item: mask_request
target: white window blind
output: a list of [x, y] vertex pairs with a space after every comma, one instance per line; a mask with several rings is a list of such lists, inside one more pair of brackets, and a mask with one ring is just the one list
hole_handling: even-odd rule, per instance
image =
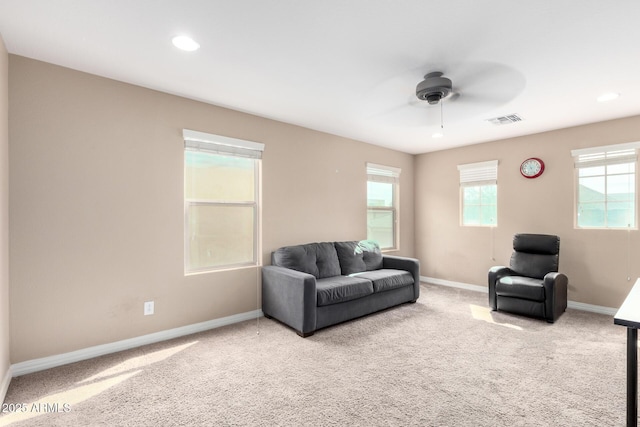
[[366, 163], [367, 176], [366, 180], [376, 182], [399, 183], [399, 177], [402, 169], [398, 168], [371, 163]]
[[576, 168], [581, 168], [608, 165], [628, 163], [637, 161], [637, 152], [640, 147], [640, 142], [633, 142], [631, 143], [619, 144], [581, 149], [572, 150], [571, 152], [574, 159], [574, 164]]
[[458, 168], [460, 176], [460, 186], [484, 184], [497, 184], [497, 174], [498, 160], [489, 161], [458, 165]]
[[189, 150], [210, 152], [214, 154], [231, 155], [239, 157], [245, 157], [257, 159], [261, 159], [264, 148], [264, 144], [251, 141], [243, 140], [191, 130], [183, 129], [183, 136], [185, 143], [185, 149]]

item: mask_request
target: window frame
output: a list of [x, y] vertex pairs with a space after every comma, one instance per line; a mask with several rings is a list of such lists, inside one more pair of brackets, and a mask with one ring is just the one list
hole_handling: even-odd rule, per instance
[[[392, 215], [392, 247], [381, 247], [381, 251], [394, 251], [399, 250], [400, 244], [399, 232], [400, 228], [399, 213], [399, 187], [401, 168], [366, 162], [367, 184], [367, 239], [370, 239], [369, 230], [369, 212], [390, 212]], [[386, 183], [391, 184], [392, 198], [392, 206], [369, 206], [368, 182]]]
[[[640, 142], [625, 143], [571, 150], [574, 161], [574, 229], [585, 230], [638, 230], [638, 163], [637, 154], [640, 147]], [[591, 178], [596, 176], [604, 178], [604, 221], [604, 225], [590, 226], [579, 225], [580, 203], [580, 169], [591, 167], [604, 167], [604, 173], [582, 178]], [[620, 175], [633, 175], [633, 198], [632, 202], [633, 218], [633, 225], [621, 226], [611, 226], [607, 223], [609, 210], [608, 205], [611, 201], [607, 200], [608, 176], [618, 176]], [[634, 164], [633, 173], [608, 173], [608, 167], [622, 164]]]
[[[252, 200], [234, 200], [234, 201], [187, 198], [186, 189], [183, 196], [184, 202], [184, 274], [189, 275], [254, 266], [260, 266], [259, 250], [261, 245], [260, 224], [261, 209], [260, 205], [261, 197], [261, 161], [264, 144], [196, 131], [183, 129], [184, 153], [188, 151], [201, 151], [211, 155], [248, 158], [253, 159], [254, 196]], [[190, 208], [196, 206], [227, 207], [251, 207], [253, 211], [253, 226], [252, 232], [253, 244], [251, 261], [195, 268], [191, 267], [191, 251]], [[186, 154], [183, 160], [184, 185], [186, 185], [186, 175], [187, 169]]]
[[[463, 227], [498, 227], [498, 188], [497, 184], [498, 164], [498, 160], [486, 161], [457, 165], [460, 179], [459, 186], [459, 224]], [[481, 218], [479, 223], [465, 223], [465, 208], [470, 205], [465, 204], [464, 189], [471, 187], [478, 187], [482, 193], [482, 187], [495, 186], [495, 221], [492, 223], [482, 223]], [[482, 206], [493, 206], [494, 204], [488, 204], [478, 203], [470, 206], [479, 206], [482, 213]], [[481, 194], [479, 199], [482, 201]]]

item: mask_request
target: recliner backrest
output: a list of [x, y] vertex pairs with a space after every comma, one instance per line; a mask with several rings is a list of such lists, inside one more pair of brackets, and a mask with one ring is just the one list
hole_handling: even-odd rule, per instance
[[559, 249], [560, 241], [559, 237], [554, 235], [534, 234], [515, 234], [513, 241], [513, 247], [514, 251], [511, 257], [510, 264], [510, 268], [519, 275], [541, 279], [549, 272], [557, 272], [559, 265]]

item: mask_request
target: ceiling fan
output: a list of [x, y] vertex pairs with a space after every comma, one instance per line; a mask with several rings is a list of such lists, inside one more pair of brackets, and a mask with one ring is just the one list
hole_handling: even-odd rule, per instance
[[453, 123], [472, 118], [488, 116], [492, 111], [515, 98], [523, 89], [526, 81], [521, 73], [506, 65], [489, 62], [466, 62], [437, 66], [430, 66], [431, 70], [424, 74], [424, 67], [409, 69], [378, 84], [368, 93], [369, 105], [369, 116], [392, 126], [429, 126], [442, 125], [442, 111], [438, 114], [425, 114], [425, 110], [442, 107], [442, 101], [451, 102], [447, 115], [449, 123]]

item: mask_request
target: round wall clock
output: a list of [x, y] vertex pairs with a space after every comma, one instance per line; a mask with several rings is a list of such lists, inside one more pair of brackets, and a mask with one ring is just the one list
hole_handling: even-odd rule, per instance
[[535, 178], [541, 175], [544, 171], [545, 167], [544, 163], [541, 159], [537, 158], [528, 158], [521, 163], [520, 170], [521, 174], [526, 178]]

